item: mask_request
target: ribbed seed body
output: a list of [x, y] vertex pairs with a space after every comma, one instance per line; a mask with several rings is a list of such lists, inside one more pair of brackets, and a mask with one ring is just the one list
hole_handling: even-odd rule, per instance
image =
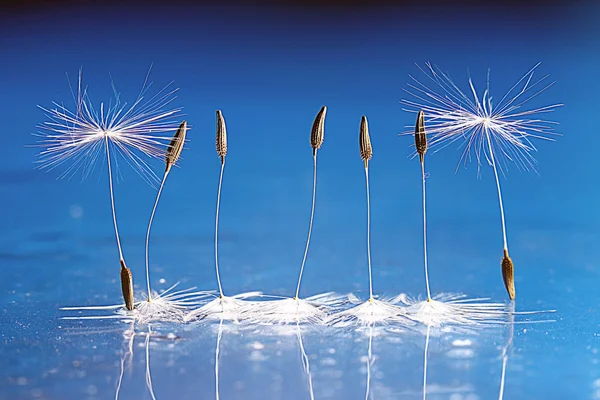
[[514, 301], [516, 294], [514, 280], [514, 266], [512, 260], [509, 256], [508, 252], [505, 248], [504, 252], [504, 256], [501, 263], [503, 280], [510, 299]]
[[129, 268], [125, 264], [124, 260], [120, 260], [121, 268], [120, 275], [121, 279], [122, 291], [123, 296], [127, 310], [133, 310], [134, 308], [133, 281], [132, 274]]
[[222, 113], [219, 109], [216, 112], [216, 149], [218, 154], [223, 160], [227, 153], [227, 135], [225, 121]]
[[361, 159], [362, 159], [367, 167], [368, 162], [372, 157], [373, 152], [370, 138], [368, 126], [368, 122], [366, 116], [362, 116], [361, 120], [359, 136], [359, 143]]
[[167, 173], [171, 168], [177, 161], [181, 154], [185, 141], [187, 129], [187, 122], [183, 121], [180, 125], [173, 138], [167, 148], [165, 158], [166, 166]]
[[322, 145], [324, 140], [324, 124], [327, 110], [327, 106], [323, 106], [318, 113], [314, 121], [312, 126], [310, 142], [311, 142], [311, 147], [315, 150], [319, 149]]
[[415, 128], [415, 144], [416, 150], [419, 155], [421, 161], [423, 161], [425, 154], [427, 150], [427, 141], [424, 120], [424, 114], [421, 109], [418, 114], [416, 123]]

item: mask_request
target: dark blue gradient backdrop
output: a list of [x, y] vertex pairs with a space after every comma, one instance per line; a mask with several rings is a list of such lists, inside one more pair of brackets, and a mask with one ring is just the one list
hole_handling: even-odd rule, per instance
[[[74, 107], [69, 81], [74, 85], [80, 68], [91, 99], [96, 105], [111, 100], [111, 78], [124, 101], [134, 102], [150, 66], [154, 91], [172, 82], [181, 89], [173, 106], [181, 106], [191, 127], [180, 165], [169, 177], [153, 227], [151, 254], [152, 285], [161, 290], [180, 280], [182, 286], [216, 289], [212, 246], [219, 163], [214, 144], [216, 108], [223, 110], [230, 138], [221, 209], [221, 260], [223, 285], [227, 294], [256, 290], [293, 296], [308, 226], [312, 181], [311, 124], [321, 105], [328, 106], [324, 144], [320, 153], [315, 225], [301, 293], [302, 297], [330, 290], [363, 294], [368, 290], [365, 235], [366, 221], [364, 175], [358, 149], [360, 116], [368, 116], [374, 154], [370, 165], [372, 205], [372, 251], [375, 293], [423, 295], [420, 171], [418, 161], [410, 158], [412, 137], [397, 135], [414, 124], [415, 115], [401, 110], [409, 75], [425, 78], [414, 64], [434, 63], [467, 93], [469, 76], [482, 93], [490, 69], [490, 93], [497, 100], [538, 61], [538, 75], [557, 83], [530, 103], [535, 107], [561, 102], [565, 105], [546, 117], [557, 122], [555, 142], [537, 142], [538, 173], [522, 172], [511, 165], [502, 179], [509, 241], [516, 270], [518, 310], [557, 309], [553, 323], [516, 326], [504, 397], [508, 399], [600, 399], [598, 291], [600, 250], [598, 126], [600, 51], [600, 7], [592, 1], [520, 4], [340, 5], [232, 5], [134, 3], [117, 5], [100, 2], [16, 5], [0, 10], [0, 125], [3, 141], [0, 165], [0, 399], [114, 398], [125, 325], [108, 321], [81, 324], [61, 320], [60, 306], [119, 303], [120, 292], [105, 163], [99, 162], [91, 177], [57, 181], [58, 173], [35, 170], [37, 125], [46, 119], [39, 106], [52, 107], [53, 101]], [[459, 292], [503, 302], [506, 297], [500, 271], [502, 244], [499, 212], [492, 169], [472, 163], [455, 171], [461, 152], [453, 145], [427, 157], [430, 276], [432, 292]], [[221, 351], [221, 398], [310, 399], [293, 329], [290, 334], [224, 333]], [[497, 399], [505, 331], [489, 333], [454, 332], [432, 338], [427, 399]], [[186, 339], [173, 345], [159, 342], [152, 346], [156, 398], [214, 398], [214, 327], [170, 329]], [[315, 398], [345, 399], [364, 398], [366, 341], [359, 333], [312, 333], [304, 339], [314, 378]], [[421, 398], [423, 336], [384, 335], [374, 341], [373, 399]], [[143, 288], [144, 235], [155, 194], [121, 159], [114, 193], [125, 255], [138, 287]], [[144, 383], [143, 339], [136, 339], [136, 354], [120, 398], [150, 398]], [[162, 173], [161, 161], [152, 164]]]

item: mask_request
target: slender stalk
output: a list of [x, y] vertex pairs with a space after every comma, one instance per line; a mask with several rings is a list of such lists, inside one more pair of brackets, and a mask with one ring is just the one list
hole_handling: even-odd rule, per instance
[[152, 224], [156, 209], [167, 177], [170, 169], [166, 169], [158, 191], [157, 195], [152, 211], [147, 230], [146, 241], [145, 249], [146, 249], [145, 256], [146, 278], [147, 288], [148, 302], [152, 301], [149, 273], [149, 240], [151, 229]]
[[216, 214], [215, 221], [215, 264], [217, 280], [221, 299], [224, 297], [223, 291], [220, 278], [218, 259], [218, 236], [219, 216], [220, 206], [221, 192], [224, 170], [225, 162], [225, 158], [223, 155], [221, 158], [221, 165], [219, 182], [217, 196]]
[[500, 209], [502, 225], [503, 236], [504, 250], [508, 251], [507, 236], [505, 222], [505, 216], [504, 212], [502, 196], [500, 182], [493, 150], [489, 134], [486, 127], [486, 137], [490, 154], [490, 160], [494, 171], [496, 183]]
[[426, 396], [427, 376], [427, 368], [428, 356], [428, 352], [430, 333], [430, 325], [427, 326], [426, 339], [424, 353], [424, 363], [423, 384], [423, 400], [426, 400]]
[[105, 145], [107, 157], [108, 168], [109, 184], [111, 204], [112, 214], [114, 227], [119, 254], [120, 260], [123, 261], [124, 259], [121, 245], [116, 216], [113, 188], [112, 170], [108, 137], [105, 137]]
[[372, 277], [371, 254], [371, 238], [370, 227], [371, 223], [370, 200], [369, 177], [368, 168], [368, 164], [369, 163], [365, 162], [366, 191], [367, 197], [367, 255], [368, 259], [369, 281], [369, 292], [370, 294], [369, 301], [373, 301]]
[[486, 138], [490, 155], [490, 160], [494, 171], [500, 209], [503, 235], [504, 253], [501, 265], [502, 275], [506, 290], [509, 296], [510, 300], [515, 300], [516, 294], [514, 280], [514, 265], [509, 255], [508, 250], [507, 237], [505, 219], [502, 196], [499, 176], [488, 130], [486, 128]]
[[426, 185], [425, 176], [424, 159], [422, 156], [421, 161], [422, 189], [423, 220], [423, 236], [424, 264], [425, 278], [427, 294], [427, 301], [430, 302], [431, 298], [429, 281], [428, 270], [427, 245], [427, 230], [426, 207]]
[[121, 269], [120, 273], [122, 293], [125, 303], [126, 308], [130, 311], [134, 309], [133, 286], [133, 281], [130, 269], [127, 267], [123, 256], [116, 216], [114, 196], [113, 187], [112, 170], [108, 137], [105, 135], [105, 148], [107, 156], [107, 160], [109, 181], [109, 188], [110, 194], [112, 215], [116, 239], [119, 253]]
[[313, 149], [313, 179], [312, 200], [310, 220], [308, 233], [307, 240], [304, 253], [301, 267], [294, 299], [297, 300], [299, 299], [299, 292], [304, 269], [309, 247], [313, 225], [316, 197], [317, 170], [317, 149]]

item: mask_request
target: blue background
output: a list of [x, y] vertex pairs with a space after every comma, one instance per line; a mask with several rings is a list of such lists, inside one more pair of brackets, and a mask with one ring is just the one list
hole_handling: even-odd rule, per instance
[[[594, 2], [499, 6], [312, 7], [159, 5], [107, 6], [98, 3], [5, 11], [0, 22], [0, 119], [4, 145], [0, 165], [0, 372], [0, 398], [113, 398], [124, 328], [119, 322], [66, 323], [60, 319], [59, 306], [119, 303], [120, 293], [105, 166], [101, 163], [89, 179], [56, 180], [57, 173], [34, 170], [37, 125], [46, 119], [37, 105], [50, 108], [53, 101], [72, 105], [66, 72], [73, 83], [81, 66], [91, 99], [97, 104], [111, 98], [110, 74], [123, 98], [133, 102], [151, 63], [155, 89], [173, 81], [180, 90], [175, 105], [182, 106], [191, 127], [180, 168], [170, 175], [154, 222], [151, 252], [152, 283], [157, 290], [179, 281], [205, 289], [215, 289], [212, 248], [215, 200], [219, 163], [214, 147], [215, 109], [223, 110], [230, 139], [222, 198], [221, 262], [224, 287], [227, 294], [253, 290], [292, 296], [301, 259], [309, 216], [312, 164], [309, 138], [311, 123], [322, 104], [328, 107], [323, 149], [319, 153], [319, 177], [315, 226], [301, 296], [332, 290], [344, 293], [367, 290], [364, 174], [358, 150], [359, 117], [368, 116], [374, 153], [371, 164], [372, 242], [375, 293], [423, 295], [419, 164], [409, 158], [413, 138], [397, 136], [415, 121], [400, 105], [410, 74], [420, 75], [415, 63], [433, 62], [466, 91], [468, 75], [482, 89], [490, 67], [492, 93], [498, 99], [526, 72], [540, 60], [539, 72], [557, 83], [536, 100], [537, 104], [565, 103], [550, 118], [559, 122], [556, 143], [538, 142], [539, 175], [509, 168], [503, 183], [509, 242], [516, 270], [518, 309], [557, 309], [556, 323], [517, 327], [513, 354], [508, 366], [506, 399], [600, 398], [600, 368], [598, 364], [598, 245], [597, 134], [600, 9]], [[430, 275], [433, 293], [452, 291], [502, 301], [506, 297], [500, 274], [501, 238], [497, 200], [491, 169], [483, 165], [480, 180], [474, 163], [454, 173], [460, 152], [448, 148], [427, 158]], [[223, 337], [224, 398], [307, 398], [294, 334], [238, 333]], [[497, 398], [503, 330], [473, 336], [475, 353], [454, 358], [452, 340], [442, 335], [432, 339], [429, 399], [476, 399]], [[187, 339], [170, 347], [156, 343], [155, 390], [159, 398], [213, 398], [214, 328], [171, 328]], [[363, 398], [365, 338], [357, 333], [310, 332], [304, 340], [313, 364], [316, 398]], [[420, 398], [423, 337], [385, 335], [373, 350], [378, 356], [373, 398]], [[118, 217], [126, 259], [139, 286], [143, 288], [144, 233], [156, 191], [127, 168], [122, 168], [116, 190]], [[145, 398], [143, 359], [136, 359], [122, 398]], [[265, 343], [265, 358], [257, 361], [252, 346], [257, 341]]]

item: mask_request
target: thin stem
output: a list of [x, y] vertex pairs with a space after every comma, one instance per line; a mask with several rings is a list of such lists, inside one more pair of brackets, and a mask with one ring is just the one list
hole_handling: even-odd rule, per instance
[[146, 241], [145, 263], [146, 271], [146, 281], [147, 285], [148, 301], [152, 301], [152, 297], [151, 293], [149, 273], [149, 240], [151, 229], [152, 224], [155, 213], [161, 194], [165, 182], [169, 172], [168, 168], [165, 172], [159, 188], [155, 202], [152, 211], [147, 230]]
[[219, 271], [218, 256], [218, 237], [219, 215], [220, 207], [221, 191], [224, 171], [225, 161], [224, 155], [221, 159], [221, 166], [217, 197], [216, 213], [215, 222], [215, 264], [217, 280], [220, 294], [220, 297], [223, 298], [224, 296], [221, 283]]
[[111, 205], [113, 221], [118, 248], [120, 260], [122, 261], [124, 260], [121, 246], [120, 237], [117, 224], [113, 187], [112, 171], [110, 153], [108, 138], [109, 137], [105, 137], [105, 145], [107, 157], [108, 170], [109, 180], [109, 187], [110, 191]]
[[427, 295], [427, 302], [431, 301], [430, 287], [429, 282], [428, 269], [427, 246], [427, 230], [426, 207], [426, 188], [425, 177], [424, 160], [422, 157], [421, 161], [422, 183], [422, 194], [423, 216], [423, 236], [424, 264], [425, 276]]
[[216, 400], [219, 400], [219, 364], [220, 346], [222, 335], [222, 329], [223, 319], [221, 319], [219, 324], [217, 340], [215, 355], [215, 380]]
[[493, 150], [489, 134], [486, 127], [486, 137], [490, 154], [490, 159], [494, 172], [495, 176], [498, 195], [501, 216], [503, 236], [504, 248], [508, 252], [507, 237], [505, 222], [505, 218], [503, 204], [500, 182]]
[[299, 291], [304, 269], [309, 247], [313, 225], [316, 197], [317, 170], [317, 149], [314, 149], [313, 154], [313, 181], [312, 198], [312, 202], [310, 220], [308, 234], [300, 272], [294, 299], [298, 300], [299, 296]]
[[367, 163], [365, 165], [366, 186], [367, 202], [367, 252], [368, 260], [369, 282], [369, 292], [370, 294], [369, 301], [373, 301], [372, 277], [371, 254], [371, 248], [370, 227], [371, 223], [370, 202], [369, 176]]
[[423, 400], [426, 400], [426, 396], [427, 376], [427, 370], [428, 352], [430, 333], [430, 325], [427, 326], [426, 339], [424, 353], [424, 363], [423, 384]]

